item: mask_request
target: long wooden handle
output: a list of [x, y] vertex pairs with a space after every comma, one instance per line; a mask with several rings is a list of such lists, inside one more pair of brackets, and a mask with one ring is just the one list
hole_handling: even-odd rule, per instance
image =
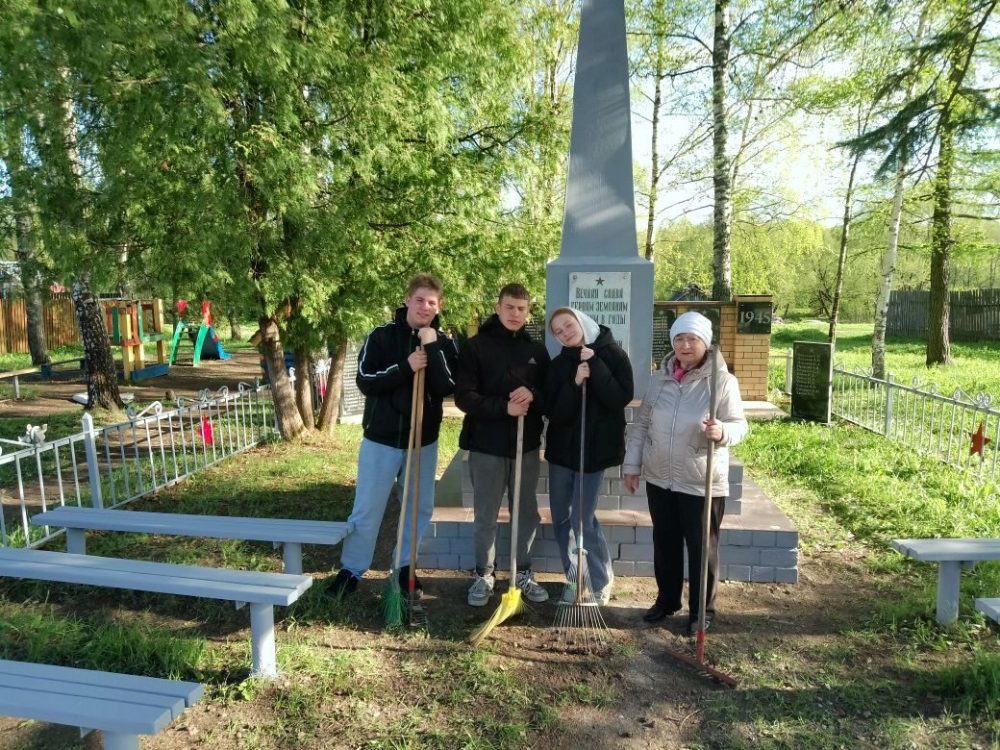
[[581, 403], [580, 422], [581, 433], [580, 438], [578, 487], [578, 515], [577, 542], [577, 601], [583, 596], [584, 580], [584, 535], [583, 503], [585, 452], [586, 410], [587, 398], [587, 379], [584, 379], [581, 384], [582, 399]]
[[[711, 528], [712, 496], [715, 440], [708, 440], [704, 503], [702, 519], [702, 538], [699, 585], [700, 596], [699, 601], [697, 644], [696, 648], [699, 662], [704, 662], [704, 642], [707, 617], [708, 562]], [[710, 399], [709, 420], [714, 421], [717, 414], [718, 389], [717, 348], [713, 346], [710, 353]]]
[[400, 498], [400, 513], [397, 526], [396, 545], [394, 555], [394, 571], [399, 571], [401, 562], [401, 551], [406, 517], [405, 512], [411, 478], [411, 470], [416, 429], [418, 395], [417, 390], [417, 372], [414, 376], [414, 380], [411, 391], [411, 405], [410, 424], [403, 480], [402, 494]]
[[415, 589], [418, 540], [417, 535], [419, 501], [420, 503], [422, 430], [424, 403], [426, 367], [416, 373], [415, 381], [416, 401], [416, 417], [414, 427], [415, 436], [413, 440], [414, 448], [414, 479], [411, 510], [411, 539], [408, 590], [412, 593]]
[[510, 586], [515, 586], [517, 567], [517, 544], [522, 464], [524, 425], [524, 416], [520, 415], [517, 419], [517, 431], [514, 484], [512, 497], [511, 532]]

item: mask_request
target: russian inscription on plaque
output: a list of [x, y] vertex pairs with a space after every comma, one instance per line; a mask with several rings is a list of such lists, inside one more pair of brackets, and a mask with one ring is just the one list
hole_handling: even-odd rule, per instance
[[599, 323], [608, 327], [618, 344], [627, 352], [629, 351], [631, 314], [631, 272], [571, 272], [569, 279], [569, 307], [585, 313]]
[[832, 345], [828, 343], [806, 342], [796, 341], [793, 346], [791, 409], [792, 417], [826, 424], [831, 422], [833, 366]]

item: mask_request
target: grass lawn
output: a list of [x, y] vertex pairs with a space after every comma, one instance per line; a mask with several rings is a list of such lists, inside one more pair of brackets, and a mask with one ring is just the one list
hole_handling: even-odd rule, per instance
[[[1000, 396], [1000, 341], [966, 342], [952, 342], [953, 366], [926, 366], [926, 341], [915, 338], [892, 337], [887, 341], [886, 369], [898, 383], [909, 384], [915, 379], [924, 384], [935, 383], [941, 392], [949, 394], [959, 388], [972, 395], [982, 392]], [[850, 369], [857, 367], [866, 370], [871, 367], [871, 343], [873, 328], [872, 323], [860, 324], [844, 324], [839, 326], [835, 357], [836, 366]], [[794, 341], [826, 341], [828, 327], [826, 323], [792, 322], [773, 326], [771, 342], [771, 354], [783, 354], [793, 346]], [[783, 378], [784, 366], [782, 362], [780, 371]]]

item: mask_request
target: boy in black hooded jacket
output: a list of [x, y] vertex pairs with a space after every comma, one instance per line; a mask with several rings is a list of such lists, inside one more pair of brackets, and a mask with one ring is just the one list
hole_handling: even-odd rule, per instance
[[542, 394], [549, 357], [544, 345], [532, 340], [525, 330], [530, 304], [529, 292], [520, 284], [510, 284], [501, 289], [495, 311], [463, 349], [459, 361], [455, 395], [456, 405], [466, 413], [460, 438], [460, 447], [470, 451], [469, 466], [473, 487], [476, 578], [468, 593], [467, 602], [472, 606], [485, 606], [493, 594], [497, 519], [504, 495], [513, 492], [518, 417], [524, 416], [524, 427], [517, 555], [517, 585], [526, 599], [533, 602], [545, 602], [549, 594], [535, 582], [531, 570], [531, 548], [540, 522], [536, 493], [542, 428]]

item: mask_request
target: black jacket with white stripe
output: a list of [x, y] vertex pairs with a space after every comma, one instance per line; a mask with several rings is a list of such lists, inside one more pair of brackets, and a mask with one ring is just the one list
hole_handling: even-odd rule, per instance
[[[408, 357], [419, 345], [418, 332], [406, 322], [406, 307], [396, 310], [395, 320], [375, 328], [367, 337], [359, 354], [356, 380], [359, 390], [366, 396], [363, 420], [364, 436], [371, 441], [398, 448], [407, 449], [409, 439], [414, 373], [408, 362]], [[436, 316], [430, 325], [437, 330], [437, 341], [426, 346], [428, 361], [426, 376], [421, 437], [422, 445], [429, 445], [437, 440], [443, 413], [442, 400], [454, 392], [458, 352], [454, 341], [440, 330]]]

